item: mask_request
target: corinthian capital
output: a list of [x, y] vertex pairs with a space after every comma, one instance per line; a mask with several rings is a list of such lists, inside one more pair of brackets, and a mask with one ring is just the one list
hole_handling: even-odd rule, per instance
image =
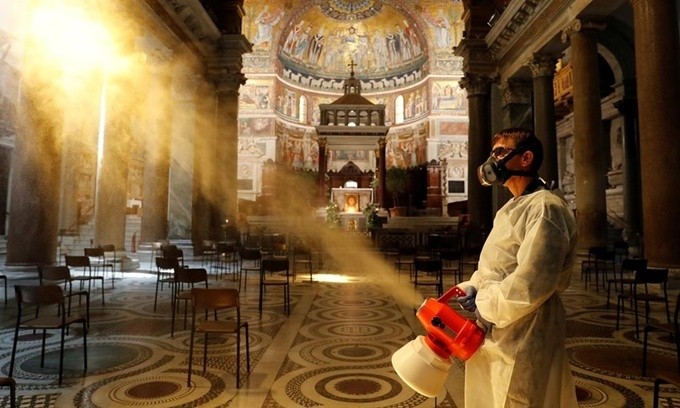
[[482, 95], [487, 96], [490, 94], [490, 86], [493, 81], [491, 77], [468, 73], [459, 81], [460, 87], [466, 90], [469, 97], [474, 96], [478, 96]]
[[556, 58], [549, 54], [539, 53], [534, 53], [527, 63], [532, 73], [533, 78], [548, 76], [552, 77], [554, 75], [556, 68]]
[[595, 30], [602, 30], [605, 28], [605, 24], [603, 22], [580, 19], [575, 19], [570, 23], [562, 30], [561, 37], [562, 42], [566, 43], [573, 34], [586, 31]]

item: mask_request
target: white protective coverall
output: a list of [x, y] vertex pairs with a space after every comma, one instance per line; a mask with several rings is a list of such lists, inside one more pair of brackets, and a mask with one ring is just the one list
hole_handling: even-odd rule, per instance
[[578, 407], [565, 345], [565, 311], [558, 294], [569, 286], [577, 236], [576, 222], [571, 211], [561, 196], [548, 190], [539, 190], [511, 200], [498, 211], [491, 231], [481, 251], [478, 267], [469, 280], [458, 285], [462, 290], [471, 285], [477, 289], [476, 304], [481, 317], [494, 325], [487, 333], [482, 347], [466, 362], [465, 379], [465, 408], [533, 407], [538, 408]]

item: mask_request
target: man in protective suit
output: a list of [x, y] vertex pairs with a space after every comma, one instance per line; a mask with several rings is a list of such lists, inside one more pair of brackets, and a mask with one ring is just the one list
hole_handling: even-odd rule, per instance
[[576, 395], [565, 347], [565, 311], [559, 295], [569, 286], [577, 238], [576, 223], [572, 212], [562, 197], [550, 189], [537, 174], [543, 157], [541, 141], [530, 131], [523, 129], [505, 129], [493, 137], [491, 157], [479, 168], [478, 175], [483, 185], [501, 184], [509, 189], [513, 196], [496, 214], [493, 227], [481, 251], [478, 267], [469, 280], [458, 285], [467, 295], [457, 299], [466, 310], [475, 312], [479, 324], [486, 329], [485, 344], [466, 362], [465, 379], [465, 408], [533, 407], [538, 408], [578, 407]]

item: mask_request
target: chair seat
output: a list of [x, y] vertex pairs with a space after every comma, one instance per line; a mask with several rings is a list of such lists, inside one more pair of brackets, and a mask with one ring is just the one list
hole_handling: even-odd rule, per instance
[[[236, 322], [224, 321], [203, 321], [198, 323], [195, 330], [198, 332], [221, 333], [234, 333], [238, 331], [239, 327]], [[243, 327], [243, 324], [240, 326]]]
[[[40, 317], [28, 320], [21, 323], [20, 328], [38, 329], [50, 329], [59, 328], [62, 323], [61, 317], [57, 316], [38, 316]], [[85, 317], [78, 314], [73, 314], [65, 319], [65, 324], [68, 325], [73, 323], [85, 321]]]

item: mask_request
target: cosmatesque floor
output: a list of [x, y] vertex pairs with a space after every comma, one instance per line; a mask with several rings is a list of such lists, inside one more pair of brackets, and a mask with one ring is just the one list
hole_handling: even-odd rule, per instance
[[[243, 316], [250, 324], [251, 373], [241, 366], [242, 388], [236, 389], [235, 338], [231, 336], [209, 340], [207, 371], [202, 373], [202, 343], [199, 339], [193, 367], [191, 385], [187, 387], [187, 369], [190, 332], [182, 327], [183, 317], [180, 312], [176, 334], [171, 338], [169, 289], [160, 292], [158, 310], [153, 311], [155, 276], [149, 270], [149, 254], [139, 253], [143, 269], [118, 274], [114, 288], [106, 281], [106, 306], [101, 305], [99, 291], [93, 290], [90, 328], [88, 334], [88, 371], [83, 373], [81, 332], [74, 328], [67, 337], [63, 385], [57, 385], [58, 335], [48, 337], [46, 367], [40, 368], [40, 339], [29, 332], [21, 335], [14, 374], [17, 384], [17, 407], [215, 407], [463, 407], [463, 363], [456, 361], [449, 375], [445, 392], [435, 399], [420, 396], [399, 380], [390, 363], [391, 354], [423, 331], [414, 317], [414, 310], [424, 298], [434, 296], [429, 289], [413, 292], [407, 274], [373, 277], [370, 270], [338, 270], [330, 259], [314, 275], [314, 282], [309, 282], [308, 275], [300, 274], [291, 289], [291, 315], [285, 316], [281, 289], [267, 288], [262, 314], [258, 312], [258, 287], [255, 276], [250, 276], [246, 288], [242, 290]], [[652, 383], [655, 372], [677, 370], [673, 340], [655, 333], [651, 339], [650, 371], [646, 377], [641, 376], [642, 341], [635, 337], [634, 321], [630, 312], [623, 316], [621, 330], [615, 330], [616, 306], [605, 307], [606, 298], [602, 290], [597, 294], [591, 284], [586, 291], [576, 272], [571, 287], [563, 296], [568, 314], [568, 350], [581, 407], [652, 407]], [[0, 333], [0, 372], [8, 374], [16, 314], [12, 286], [31, 282], [10, 279], [10, 297], [7, 307], [0, 306], [2, 321]], [[680, 407], [680, 390], [667, 386], [662, 389], [662, 407]], [[237, 287], [230, 276], [210, 277], [210, 287]], [[9, 408], [9, 390], [0, 388], [0, 406]], [[665, 319], [661, 308], [653, 310], [653, 318]], [[453, 285], [453, 277], [447, 277], [447, 286]]]

